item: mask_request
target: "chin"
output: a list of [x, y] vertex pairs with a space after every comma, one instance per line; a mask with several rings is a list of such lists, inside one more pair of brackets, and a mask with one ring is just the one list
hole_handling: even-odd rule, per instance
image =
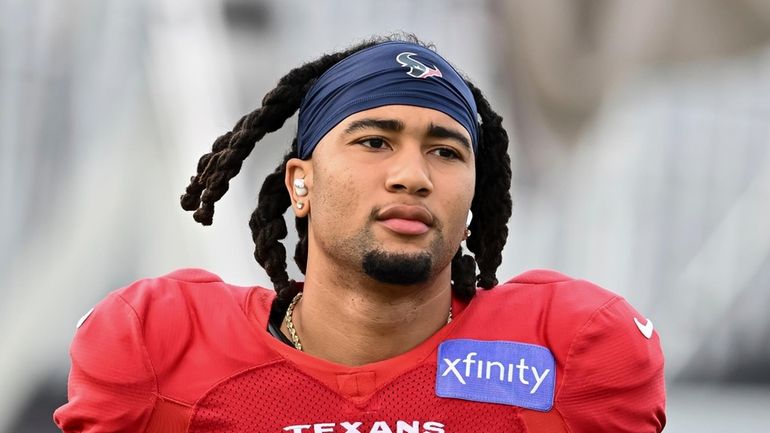
[[423, 250], [416, 252], [406, 252], [402, 251], [396, 252], [387, 251], [378, 249], [368, 252], [363, 256], [362, 263], [362, 268], [364, 273], [375, 280], [383, 283], [397, 285], [412, 285], [426, 282], [432, 274], [433, 268], [433, 258], [431, 254]]

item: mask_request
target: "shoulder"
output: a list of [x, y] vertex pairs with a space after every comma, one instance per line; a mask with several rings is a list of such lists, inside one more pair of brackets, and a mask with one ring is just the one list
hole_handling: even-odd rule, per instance
[[108, 294], [79, 325], [75, 340], [89, 341], [88, 336], [98, 335], [102, 338], [108, 338], [122, 332], [136, 333], [135, 341], [143, 346], [154, 366], [171, 360], [167, 356], [175, 350], [182, 352], [190, 349], [191, 342], [208, 341], [196, 338], [207, 334], [219, 334], [226, 335], [236, 326], [250, 327], [249, 309], [255, 298], [259, 298], [259, 305], [268, 305], [274, 292], [260, 287], [242, 287], [228, 284], [216, 275], [201, 269], [181, 269], [159, 277], [141, 279]]
[[538, 269], [525, 272], [509, 280], [494, 289], [500, 289], [496, 296], [511, 297], [524, 296], [535, 302], [550, 303], [556, 302], [559, 307], [577, 310], [591, 310], [609, 301], [619, 298], [618, 295], [587, 280], [577, 279], [556, 271], [543, 269]]
[[217, 275], [202, 269], [189, 268], [174, 271], [158, 277], [140, 279], [107, 295], [94, 309], [94, 314], [109, 314], [111, 310], [129, 307], [137, 317], [143, 327], [164, 326], [169, 325], [176, 326], [199, 314], [215, 311], [245, 311], [251, 298], [265, 298], [269, 301], [274, 291], [258, 287], [243, 287], [226, 283]]
[[[166, 371], [178, 369], [186, 353], [201, 351], [213, 359], [231, 354], [228, 346], [245, 344], [243, 340], [254, 339], [258, 329], [263, 328], [260, 322], [267, 315], [274, 292], [257, 286], [245, 287], [228, 284], [216, 275], [201, 269], [181, 269], [159, 277], [142, 279], [113, 292], [95, 308], [93, 315], [110, 317], [112, 311], [131, 311], [132, 319], [124, 321], [124, 325], [138, 326], [137, 332], [159, 377]], [[120, 316], [110, 318], [118, 325]]]
[[[241, 287], [228, 284], [214, 274], [198, 269], [183, 269], [160, 277], [143, 279], [110, 293], [80, 321], [70, 348], [72, 363], [69, 382], [69, 402], [56, 411], [56, 423], [66, 431], [76, 431], [83, 419], [97, 418], [105, 422], [105, 431], [141, 431], [150, 418], [157, 399], [169, 399], [182, 406], [190, 405], [211, 386], [223, 378], [275, 357], [260, 341], [262, 321], [268, 310], [274, 292], [258, 287]], [[106, 418], [115, 420], [115, 425], [107, 423]]]
[[147, 309], [154, 305], [158, 305], [167, 308], [174, 305], [186, 305], [228, 299], [240, 303], [244, 301], [250, 290], [246, 288], [230, 285], [223, 282], [221, 278], [203, 269], [179, 269], [159, 277], [141, 279], [111, 293], [108, 298], [113, 297], [119, 299], [135, 308], [138, 314], [147, 313]]
[[547, 270], [535, 270], [521, 274], [492, 289], [479, 291], [464, 313], [468, 315], [463, 330], [468, 337], [490, 340], [515, 341], [547, 347], [558, 361], [565, 363], [573, 346], [588, 328], [593, 329], [592, 323], [596, 324], [597, 318], [604, 318], [609, 314], [616, 323], [613, 327], [609, 325], [602, 331], [612, 333], [633, 331], [627, 325], [635, 326], [632, 317], [623, 317], [616, 305], [627, 304], [622, 297], [588, 281], [575, 279], [558, 272]]
[[554, 355], [564, 359], [564, 363], [588, 354], [598, 355], [595, 349], [599, 343], [608, 347], [608, 354], [637, 355], [639, 359], [653, 360], [662, 364], [659, 335], [650, 321], [621, 296], [586, 280], [575, 279], [554, 271], [536, 270], [524, 273], [490, 290], [480, 290], [468, 309], [476, 321], [486, 322], [485, 330], [496, 332], [501, 339], [514, 339], [535, 344], [547, 345]]
[[[506, 333], [513, 331], [516, 338], [540, 340], [547, 338], [547, 333], [557, 333], [562, 336], [573, 335], [597, 313], [612, 304], [624, 300], [620, 296], [588, 281], [576, 279], [555, 271], [547, 270], [534, 270], [523, 273], [489, 290], [479, 290], [468, 309], [468, 313], [474, 316], [474, 321], [488, 322], [486, 329], [491, 329]], [[509, 318], [517, 326], [506, 326], [501, 317]]]
[[612, 432], [659, 432], [665, 424], [665, 396], [663, 376], [663, 355], [658, 334], [651, 321], [639, 312], [621, 296], [588, 281], [575, 279], [553, 271], [537, 270], [524, 273], [492, 289], [480, 291], [467, 309], [475, 338], [516, 341], [546, 347], [554, 357], [556, 376], [554, 407], [572, 431]]

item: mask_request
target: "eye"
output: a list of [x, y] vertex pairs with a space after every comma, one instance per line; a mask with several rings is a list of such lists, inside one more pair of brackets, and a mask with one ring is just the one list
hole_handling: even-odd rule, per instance
[[431, 152], [440, 157], [446, 159], [456, 159], [461, 160], [462, 158], [459, 152], [452, 148], [446, 147], [442, 147], [432, 150]]
[[381, 137], [370, 137], [357, 141], [356, 143], [361, 145], [367, 148], [374, 149], [383, 149], [388, 146], [387, 142]]

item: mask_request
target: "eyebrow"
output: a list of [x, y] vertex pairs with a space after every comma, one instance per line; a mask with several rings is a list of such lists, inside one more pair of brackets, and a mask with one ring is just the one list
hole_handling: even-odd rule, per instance
[[469, 140], [462, 134], [456, 130], [447, 128], [442, 126], [431, 124], [428, 131], [427, 136], [435, 138], [447, 138], [452, 139], [457, 141], [461, 144], [468, 149], [472, 149]]
[[[384, 131], [399, 132], [405, 129], [405, 125], [402, 121], [395, 119], [383, 119], [365, 118], [351, 122], [344, 131], [345, 134], [350, 134], [360, 130], [369, 129], [379, 129]], [[456, 130], [432, 124], [428, 128], [427, 136], [435, 138], [449, 138], [457, 141], [465, 147], [471, 150], [471, 145], [468, 139], [462, 134]]]
[[393, 119], [381, 119], [365, 118], [351, 122], [345, 130], [345, 134], [350, 134], [360, 130], [373, 128], [386, 131], [399, 132], [406, 128], [402, 121]]

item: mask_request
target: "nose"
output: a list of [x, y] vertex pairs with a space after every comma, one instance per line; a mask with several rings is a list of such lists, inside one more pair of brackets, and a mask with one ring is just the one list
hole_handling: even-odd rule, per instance
[[424, 196], [429, 195], [433, 189], [433, 185], [431, 180], [430, 169], [424, 155], [417, 145], [417, 149], [403, 149], [386, 163], [390, 165], [387, 178], [386, 185], [387, 190], [391, 192], [402, 192]]

